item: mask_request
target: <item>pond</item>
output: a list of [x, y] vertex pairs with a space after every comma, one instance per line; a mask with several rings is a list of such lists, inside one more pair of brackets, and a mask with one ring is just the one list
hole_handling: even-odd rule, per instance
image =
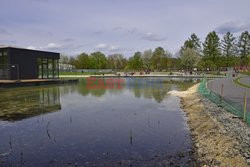
[[192, 145], [186, 119], [185, 114], [180, 108], [180, 99], [176, 97], [167, 95], [167, 92], [171, 90], [185, 90], [198, 81], [177, 79], [161, 78], [161, 85], [160, 89], [131, 87], [127, 86], [128, 82], [124, 82], [122, 89], [88, 89], [86, 79], [81, 79], [78, 84], [66, 85], [56, 85], [33, 87], [28, 87], [0, 90], [0, 166], [108, 166], [161, 166], [175, 164], [188, 164], [192, 158], [190, 152]]

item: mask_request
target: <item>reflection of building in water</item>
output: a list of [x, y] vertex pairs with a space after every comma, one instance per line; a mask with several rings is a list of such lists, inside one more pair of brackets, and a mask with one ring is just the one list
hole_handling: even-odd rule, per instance
[[19, 120], [39, 115], [60, 110], [61, 109], [60, 100], [60, 94], [58, 86], [57, 88], [53, 87], [54, 88], [36, 88], [32, 90], [28, 89], [23, 89], [14, 91], [14, 90], [11, 91], [1, 92], [0, 103], [0, 119], [3, 120], [7, 120], [12, 121]]
[[42, 109], [46, 108], [45, 109], [49, 107], [54, 107], [52, 106], [59, 105], [60, 107], [60, 95], [59, 88], [54, 88], [50, 89], [44, 89], [40, 91], [39, 92], [39, 108], [44, 108]]

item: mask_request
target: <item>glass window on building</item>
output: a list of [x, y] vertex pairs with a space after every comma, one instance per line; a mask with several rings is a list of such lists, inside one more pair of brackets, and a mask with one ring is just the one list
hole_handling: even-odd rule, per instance
[[9, 74], [10, 68], [9, 70], [10, 66], [8, 62], [8, 58], [7, 51], [0, 51], [0, 79], [9, 79]]
[[53, 64], [53, 59], [48, 59], [48, 77], [50, 78], [54, 78], [54, 74], [53, 76], [54, 73]]
[[0, 52], [0, 79], [3, 74], [3, 69], [2, 58], [3, 54], [4, 53]]
[[38, 78], [48, 79], [49, 78], [59, 78], [59, 67], [58, 63], [59, 63], [57, 59], [38, 58], [37, 61], [38, 74]]
[[54, 78], [59, 78], [59, 60], [55, 59], [54, 60]]
[[48, 59], [47, 58], [43, 58], [42, 61], [43, 77], [41, 78], [46, 79], [48, 78]]
[[41, 79], [42, 79], [43, 75], [42, 70], [43, 72], [42, 67], [42, 59], [40, 58], [37, 59], [38, 73], [38, 78]]

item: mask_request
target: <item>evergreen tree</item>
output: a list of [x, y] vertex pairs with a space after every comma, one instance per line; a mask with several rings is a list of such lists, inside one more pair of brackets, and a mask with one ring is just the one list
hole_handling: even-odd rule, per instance
[[128, 63], [128, 69], [139, 70], [143, 69], [143, 65], [142, 56], [141, 52], [135, 52], [134, 56], [129, 58]]
[[204, 43], [203, 44], [203, 50], [204, 58], [205, 60], [209, 60], [213, 62], [217, 67], [217, 69], [220, 65], [220, 61], [219, 61], [221, 53], [220, 52], [220, 40], [218, 36], [215, 31], [211, 32], [207, 35], [207, 36]]
[[200, 55], [201, 51], [201, 44], [200, 40], [194, 32], [189, 39], [184, 42], [184, 46], [181, 48], [181, 52], [182, 51], [188, 48], [193, 49]]
[[142, 56], [141, 52], [136, 52], [134, 55], [134, 65], [133, 63], [134, 67], [133, 69], [140, 70], [144, 67], [143, 66]]
[[226, 60], [226, 66], [228, 67], [234, 65], [234, 62], [233, 61], [236, 53], [236, 49], [235, 38], [230, 32], [227, 32], [224, 36], [221, 43], [222, 53]]
[[153, 68], [159, 70], [157, 71], [161, 71], [164, 67], [167, 67], [167, 63], [168, 59], [166, 55], [165, 51], [162, 47], [158, 47], [158, 49], [157, 47], [153, 53], [152, 60], [152, 64]]
[[241, 59], [241, 65], [247, 65], [248, 63], [248, 57], [250, 54], [250, 33], [249, 35], [248, 31], [244, 31], [246, 32], [242, 32], [241, 36], [239, 38], [238, 45], [238, 49]]

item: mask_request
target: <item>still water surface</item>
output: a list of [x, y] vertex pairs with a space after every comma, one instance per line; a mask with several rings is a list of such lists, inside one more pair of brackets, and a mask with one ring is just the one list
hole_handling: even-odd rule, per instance
[[191, 147], [189, 132], [186, 122], [185, 115], [181, 110], [179, 106], [180, 101], [177, 97], [166, 95], [169, 90], [184, 90], [194, 84], [194, 81], [174, 80], [164, 79], [162, 89], [135, 89], [126, 87], [120, 90], [90, 90], [86, 89], [86, 80], [82, 79], [78, 84], [68, 85], [60, 85], [37, 87], [18, 88], [5, 90], [0, 90], [0, 166], [78, 166], [148, 166], [160, 166], [170, 162], [171, 156], [184, 164], [191, 158], [183, 155], [190, 151]]

